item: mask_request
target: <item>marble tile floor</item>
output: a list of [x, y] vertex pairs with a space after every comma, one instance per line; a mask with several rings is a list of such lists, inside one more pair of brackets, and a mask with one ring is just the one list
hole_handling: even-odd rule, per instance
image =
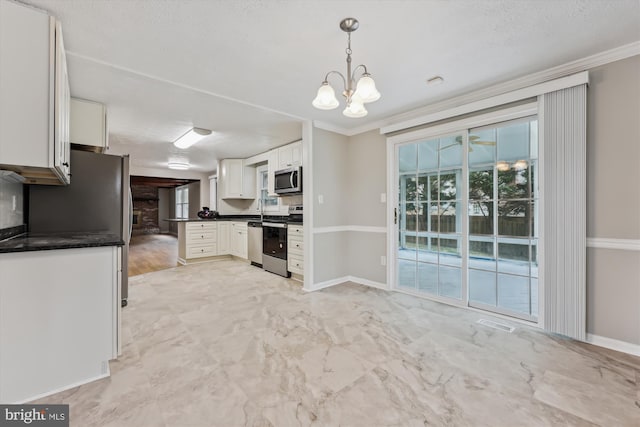
[[111, 377], [50, 396], [37, 403], [69, 403], [71, 426], [280, 426], [640, 426], [640, 358], [550, 335], [519, 324], [511, 334], [475, 323], [489, 316], [404, 295], [347, 283], [312, 293], [302, 291], [300, 283], [274, 275], [238, 261], [226, 260], [168, 269], [131, 278], [129, 305], [123, 315], [124, 354], [110, 364]]

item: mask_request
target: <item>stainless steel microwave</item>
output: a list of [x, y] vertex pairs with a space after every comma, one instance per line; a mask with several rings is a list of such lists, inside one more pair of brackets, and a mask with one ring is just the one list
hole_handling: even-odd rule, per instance
[[275, 193], [285, 195], [302, 193], [302, 167], [295, 167], [286, 169], [279, 170], [274, 173], [275, 177]]

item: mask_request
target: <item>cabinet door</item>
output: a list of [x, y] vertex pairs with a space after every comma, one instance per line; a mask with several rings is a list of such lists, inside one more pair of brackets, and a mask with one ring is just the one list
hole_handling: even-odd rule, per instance
[[221, 162], [222, 166], [222, 174], [224, 189], [224, 193], [223, 198], [239, 198], [243, 191], [243, 165], [241, 159], [226, 159]]
[[248, 231], [245, 229], [238, 231], [238, 237], [239, 241], [238, 243], [239, 251], [237, 256], [244, 259], [248, 259]]
[[94, 147], [101, 152], [105, 150], [107, 145], [106, 130], [106, 110], [104, 105], [96, 102], [72, 98], [70, 105], [70, 135], [69, 139], [71, 143]]
[[218, 222], [217, 251], [218, 255], [226, 255], [230, 253], [230, 222]]
[[291, 145], [287, 145], [282, 147], [278, 148], [278, 169], [285, 169], [293, 166], [293, 151]]
[[292, 167], [299, 166], [303, 165], [302, 164], [302, 141], [300, 141], [289, 145], [291, 146], [291, 159]]
[[50, 167], [52, 162], [53, 142], [52, 127], [53, 93], [50, 79], [54, 72], [52, 55], [50, 18], [47, 14], [15, 2], [0, 1], [0, 164], [34, 167]]
[[230, 254], [235, 256], [239, 256], [241, 250], [240, 245], [240, 240], [239, 235], [240, 231], [235, 223], [231, 223], [230, 236], [229, 235], [230, 250]]
[[69, 140], [70, 130], [69, 116], [70, 106], [70, 93], [65, 51], [62, 36], [62, 31], [60, 23], [55, 23], [55, 100], [54, 115], [55, 119], [54, 130], [54, 159], [53, 166], [58, 172], [59, 177], [66, 183], [70, 183], [70, 144]]
[[275, 179], [274, 174], [276, 170], [278, 170], [279, 165], [278, 164], [278, 149], [274, 149], [269, 152], [268, 161], [268, 196], [278, 196], [275, 192]]

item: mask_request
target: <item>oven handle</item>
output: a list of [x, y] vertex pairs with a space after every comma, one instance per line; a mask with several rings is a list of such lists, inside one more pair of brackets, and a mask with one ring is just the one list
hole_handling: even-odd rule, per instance
[[266, 227], [283, 228], [287, 228], [287, 224], [283, 223], [271, 223], [263, 222], [262, 224], [263, 228]]

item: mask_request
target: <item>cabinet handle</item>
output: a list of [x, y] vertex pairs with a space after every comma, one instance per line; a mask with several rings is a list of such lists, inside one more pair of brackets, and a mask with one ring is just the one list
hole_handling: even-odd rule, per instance
[[69, 167], [69, 163], [67, 162], [65, 162], [61, 164], [64, 165], [62, 166]]
[[298, 248], [301, 246], [298, 244], [296, 244], [296, 247]]

